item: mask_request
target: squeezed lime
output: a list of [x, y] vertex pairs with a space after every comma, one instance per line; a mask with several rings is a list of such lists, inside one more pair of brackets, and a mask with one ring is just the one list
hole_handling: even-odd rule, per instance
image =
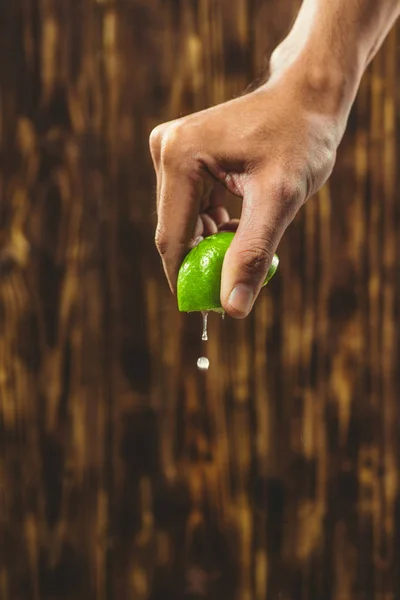
[[[182, 263], [178, 274], [177, 291], [178, 307], [180, 312], [209, 311], [223, 312], [220, 299], [221, 276], [224, 257], [235, 235], [233, 232], [219, 232], [206, 238], [189, 252]], [[275, 254], [263, 285], [266, 285], [276, 272], [279, 264], [279, 257]]]

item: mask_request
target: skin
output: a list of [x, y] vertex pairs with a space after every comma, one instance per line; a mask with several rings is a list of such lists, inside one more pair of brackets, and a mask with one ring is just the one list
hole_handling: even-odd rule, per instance
[[[269, 80], [256, 90], [244, 96], [157, 127], [150, 135], [150, 147], [157, 178], [157, 219], [156, 242], [171, 289], [175, 293], [178, 270], [185, 254], [200, 238], [222, 229], [238, 230], [225, 258], [221, 284], [221, 304], [231, 317], [242, 318], [248, 315], [260, 290], [275, 251], [284, 232], [302, 205], [326, 182], [334, 166], [337, 149], [345, 130], [348, 116], [363, 74], [400, 12], [400, 0], [305, 0], [290, 33], [271, 56]], [[240, 221], [230, 220], [226, 190], [243, 199]]]

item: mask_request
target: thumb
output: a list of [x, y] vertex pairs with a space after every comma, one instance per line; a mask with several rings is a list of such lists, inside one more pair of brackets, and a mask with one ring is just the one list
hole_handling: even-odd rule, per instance
[[271, 184], [265, 186], [253, 183], [250, 189], [245, 190], [240, 221], [236, 234], [225, 256], [222, 273], [221, 290], [221, 303], [225, 311], [231, 316], [237, 318], [242, 318], [247, 316], [251, 310], [268, 272], [274, 253], [285, 230], [294, 215], [294, 211], [285, 207], [291, 207], [290, 199], [283, 197], [282, 193], [276, 189], [272, 189]]

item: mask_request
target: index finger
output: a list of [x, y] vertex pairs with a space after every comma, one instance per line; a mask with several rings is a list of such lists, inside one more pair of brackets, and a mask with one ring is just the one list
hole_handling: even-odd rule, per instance
[[209, 180], [210, 176], [202, 172], [201, 167], [194, 165], [186, 166], [177, 160], [172, 163], [166, 165], [162, 172], [162, 183], [159, 195], [158, 208], [158, 221], [155, 240], [171, 290], [175, 293], [176, 289], [176, 284], [179, 268], [193, 238], [202, 198], [209, 193], [212, 184]]

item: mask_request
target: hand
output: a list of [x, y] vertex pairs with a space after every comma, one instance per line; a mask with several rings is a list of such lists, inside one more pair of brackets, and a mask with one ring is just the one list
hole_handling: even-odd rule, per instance
[[[343, 119], [335, 109], [328, 89], [321, 92], [298, 77], [272, 77], [269, 83], [247, 95], [178, 120], [157, 127], [150, 136], [150, 147], [157, 175], [158, 224], [156, 234], [156, 242], [171, 289], [175, 291], [178, 270], [185, 254], [198, 237], [210, 234], [231, 225], [227, 208], [221, 206], [222, 188], [242, 198], [242, 209], [236, 235], [226, 255], [223, 267], [221, 286], [221, 304], [229, 315], [240, 318], [248, 315], [259, 292], [282, 235], [304, 202], [324, 184], [333, 169], [337, 147], [344, 129]], [[321, 81], [325, 86], [325, 74]]]

